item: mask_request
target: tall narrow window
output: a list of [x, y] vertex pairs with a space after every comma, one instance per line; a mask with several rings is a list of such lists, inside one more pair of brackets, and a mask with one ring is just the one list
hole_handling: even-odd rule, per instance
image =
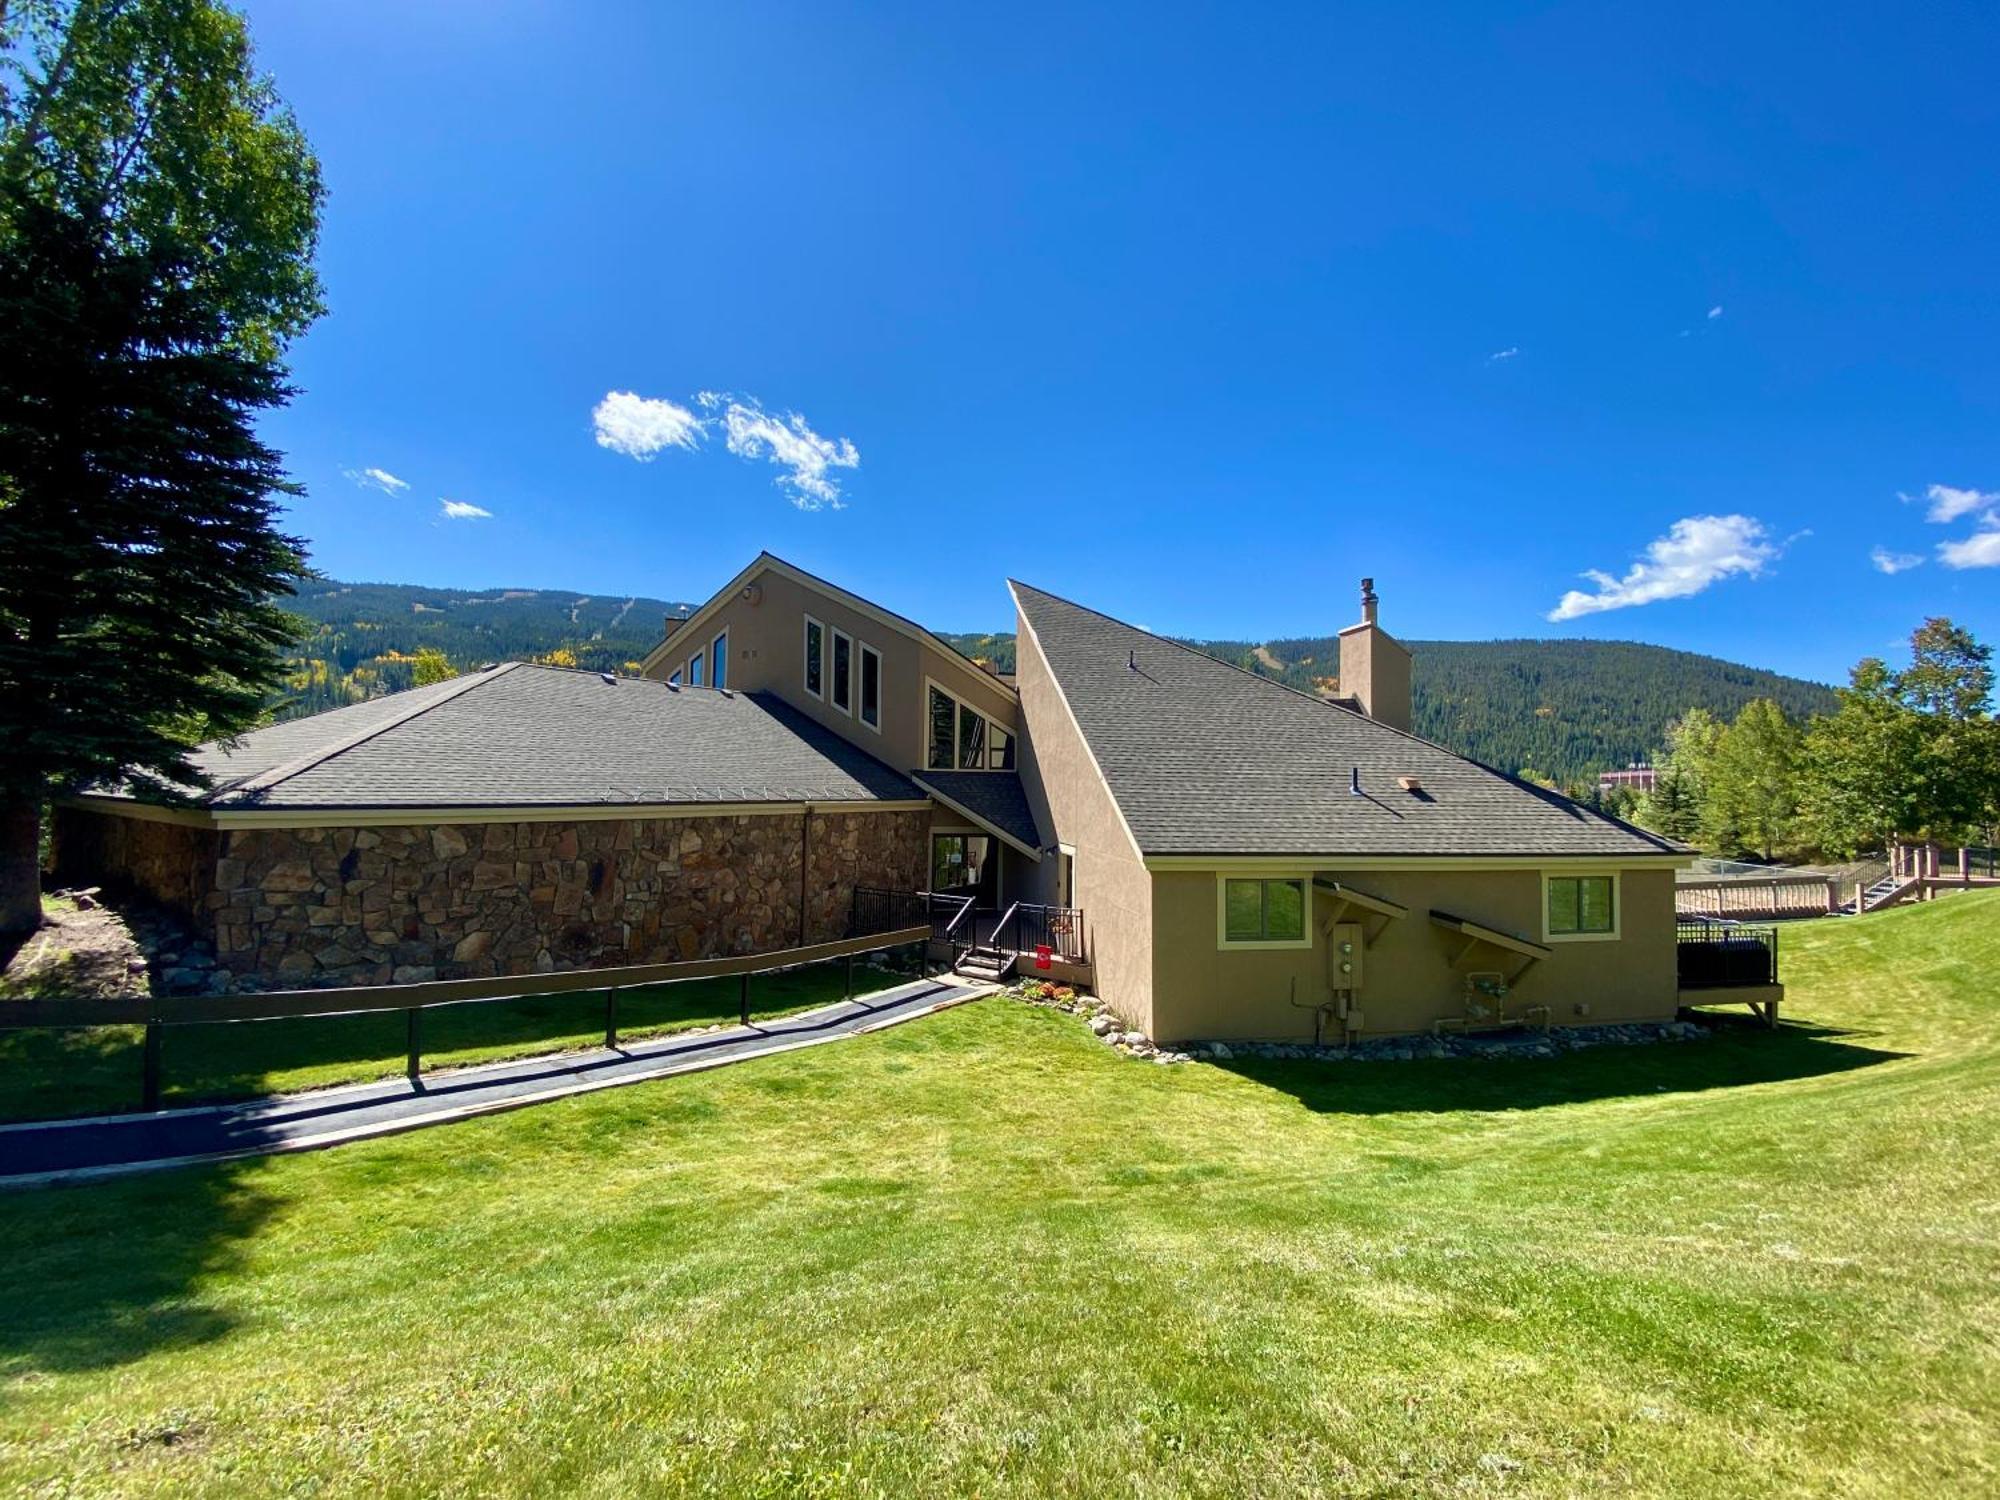
[[955, 768], [955, 722], [957, 706], [954, 700], [934, 686], [929, 688], [927, 702], [928, 744], [926, 766], [933, 770], [950, 770]]
[[864, 643], [859, 646], [859, 717], [867, 727], [880, 730], [881, 725], [881, 658], [877, 651]]
[[718, 689], [727, 688], [728, 635], [726, 631], [714, 637], [710, 651], [712, 686]]
[[804, 689], [810, 696], [821, 699], [824, 695], [824, 628], [820, 622], [808, 617], [804, 624]]
[[688, 686], [698, 687], [704, 685], [704, 653], [697, 652], [690, 659], [688, 667]]
[[996, 770], [1014, 770], [1014, 737], [996, 725], [991, 727], [987, 763], [989, 768]]
[[836, 629], [832, 634], [831, 700], [834, 707], [844, 712], [852, 712], [851, 676], [852, 672], [852, 641], [844, 634]]
[[960, 704], [959, 711], [959, 731], [958, 764], [960, 769], [984, 769], [986, 719], [971, 708]]

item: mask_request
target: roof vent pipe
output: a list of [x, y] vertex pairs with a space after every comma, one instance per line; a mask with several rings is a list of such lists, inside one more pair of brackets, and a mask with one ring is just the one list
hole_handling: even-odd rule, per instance
[[1136, 649], [1133, 649], [1128, 652], [1128, 670], [1137, 671], [1138, 667], [1136, 659]]
[[1364, 796], [1360, 780], [1358, 766], [1354, 766], [1351, 771], [1350, 794], [1354, 796]]

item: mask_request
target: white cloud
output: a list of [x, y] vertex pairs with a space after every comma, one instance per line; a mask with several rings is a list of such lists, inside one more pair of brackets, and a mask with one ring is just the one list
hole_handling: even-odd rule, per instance
[[409, 490], [409, 483], [381, 468], [372, 466], [359, 469], [343, 469], [343, 476], [358, 486], [375, 489], [385, 494], [395, 496]]
[[1983, 519], [1981, 529], [1971, 536], [1959, 541], [1940, 543], [1937, 549], [1940, 560], [1948, 568], [1961, 569], [1985, 567], [2000, 567], [2000, 514], [1988, 513]]
[[1546, 618], [1557, 623], [1594, 613], [1693, 595], [1732, 573], [1755, 577], [1783, 550], [1769, 541], [1765, 527], [1753, 518], [1734, 513], [1726, 516], [1693, 516], [1674, 521], [1667, 535], [1648, 543], [1644, 559], [1634, 564], [1621, 579], [1594, 569], [1581, 574], [1596, 586], [1596, 593], [1569, 590]]
[[1516, 358], [1520, 352], [1517, 346], [1511, 346], [1505, 349], [1490, 354], [1487, 359], [1488, 363], [1498, 362]]
[[[1948, 523], [1974, 512], [2000, 506], [2000, 492], [1984, 492], [1932, 483], [1926, 489], [1923, 497], [1928, 503], [1926, 519], [1934, 523]], [[1903, 496], [1906, 501], [1914, 497]]]
[[607, 393], [592, 412], [596, 444], [640, 461], [649, 461], [666, 447], [696, 448], [706, 425], [691, 411], [668, 400], [642, 397], [631, 391], [613, 391]]
[[1878, 571], [1891, 576], [1920, 566], [1924, 560], [1920, 554], [1892, 552], [1879, 545], [1872, 549], [1869, 555], [1872, 563]]
[[447, 519], [465, 519], [490, 518], [493, 513], [475, 504], [440, 498], [442, 516]]
[[836, 440], [821, 437], [796, 411], [780, 417], [769, 414], [755, 401], [725, 398], [706, 391], [698, 398], [709, 410], [721, 405], [728, 452], [747, 459], [765, 458], [785, 471], [774, 482], [789, 491], [793, 504], [802, 509], [843, 508], [839, 481], [830, 470], [858, 468], [861, 459], [855, 444], [844, 438]]
[[1705, 317], [1709, 320], [1715, 320], [1720, 318], [1723, 313], [1723, 307], [1720, 305], [1714, 305], [1707, 312]]
[[822, 438], [797, 411], [773, 416], [757, 399], [703, 389], [693, 399], [705, 416], [664, 399], [642, 398], [631, 392], [609, 392], [592, 413], [597, 444], [645, 461], [669, 445], [693, 450], [714, 427], [721, 426], [727, 451], [741, 459], [767, 460], [784, 471], [773, 480], [801, 510], [844, 509], [839, 478], [831, 471], [859, 468], [860, 454], [851, 440]]

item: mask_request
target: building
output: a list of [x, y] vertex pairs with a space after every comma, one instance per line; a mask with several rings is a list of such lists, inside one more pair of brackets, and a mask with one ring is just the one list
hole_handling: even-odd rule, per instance
[[1669, 1019], [1678, 1007], [1673, 871], [1690, 857], [1680, 846], [1448, 752], [1410, 734], [1410, 655], [1378, 623], [1375, 593], [1364, 583], [1362, 619], [1341, 634], [1340, 701], [1306, 695], [1017, 582], [1017, 666], [1008, 678], [967, 659], [916, 623], [765, 553], [667, 635], [632, 679], [514, 664], [252, 734], [203, 758], [215, 785], [192, 806], [152, 807], [123, 792], [71, 800], [58, 815], [59, 859], [79, 874], [128, 878], [206, 924], [226, 966], [302, 984], [520, 972], [772, 949], [840, 934], [859, 890], [932, 891], [942, 952], [990, 967], [1069, 957], [1116, 1011], [1159, 1040], [1380, 1035], [1506, 1017], [1574, 1023]]
[[1649, 794], [1654, 790], [1657, 779], [1657, 771], [1652, 767], [1634, 764], [1624, 769], [1603, 771], [1599, 773], [1597, 785], [1600, 798], [1620, 788], [1638, 794]]

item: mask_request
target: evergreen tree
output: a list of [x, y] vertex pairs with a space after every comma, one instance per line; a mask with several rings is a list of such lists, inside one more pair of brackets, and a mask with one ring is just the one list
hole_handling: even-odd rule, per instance
[[1695, 843], [1703, 841], [1707, 790], [1716, 749], [1724, 727], [1706, 708], [1692, 707], [1667, 726], [1665, 746], [1656, 758], [1656, 787], [1643, 806], [1642, 825], [1681, 842]]
[[189, 746], [253, 724], [275, 684], [295, 622], [274, 604], [304, 568], [298, 543], [275, 530], [275, 495], [290, 492], [277, 454], [257, 440], [252, 420], [290, 395], [277, 354], [320, 310], [311, 259], [321, 197], [316, 163], [296, 127], [253, 66], [242, 18], [212, 0], [49, 0], [0, 12], [0, 265], [0, 933], [28, 931], [39, 921], [38, 841], [41, 804], [49, 791], [135, 773], [190, 783]]

